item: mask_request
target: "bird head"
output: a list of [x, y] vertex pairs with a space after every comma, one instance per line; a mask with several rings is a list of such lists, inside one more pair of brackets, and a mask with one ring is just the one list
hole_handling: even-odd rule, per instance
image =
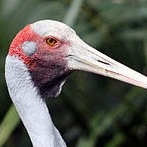
[[39, 92], [43, 98], [50, 97], [55, 97], [59, 95], [62, 86], [68, 76], [72, 71], [79, 70], [87, 71], [117, 79], [134, 85], [142, 87], [147, 88], [147, 78], [139, 73], [127, 67], [105, 55], [88, 45], [83, 41], [76, 35], [75, 31], [68, 26], [60, 22], [51, 20], [41, 20], [27, 26], [19, 32], [11, 43], [8, 55], [10, 58], [14, 57], [23, 62], [27, 68], [34, 86], [36, 86]]

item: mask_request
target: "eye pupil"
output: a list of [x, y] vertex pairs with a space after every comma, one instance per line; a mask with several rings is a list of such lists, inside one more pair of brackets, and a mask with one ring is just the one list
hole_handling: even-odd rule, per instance
[[50, 38], [50, 43], [54, 43], [54, 39], [52, 38]]
[[57, 42], [55, 39], [50, 37], [51, 38], [47, 38], [46, 41], [46, 43], [50, 46], [54, 46]]

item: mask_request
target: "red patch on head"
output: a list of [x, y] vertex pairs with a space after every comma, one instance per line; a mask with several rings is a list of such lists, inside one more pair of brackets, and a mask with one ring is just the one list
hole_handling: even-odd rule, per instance
[[23, 60], [26, 64], [29, 63], [30, 59], [30, 57], [25, 55], [25, 54], [22, 49], [22, 44], [26, 41], [33, 41], [35, 42], [41, 38], [38, 34], [34, 33], [31, 28], [30, 25], [27, 25], [26, 27], [19, 32], [13, 40], [11, 44], [9, 49], [9, 53], [7, 53], [11, 56], [16, 56]]
[[[11, 44], [9, 49], [9, 53], [7, 53], [11, 56], [15, 56], [22, 60], [25, 64], [31, 68], [33, 68], [35, 66], [35, 62], [31, 62], [37, 58], [39, 59], [42, 58], [42, 60], [45, 60], [50, 57], [51, 58], [47, 60], [49, 60], [61, 58], [63, 53], [64, 53], [66, 47], [63, 45], [62, 47], [62, 42], [61, 42], [58, 40], [57, 39], [56, 46], [51, 46], [47, 44], [45, 39], [52, 37], [50, 36], [44, 38], [35, 33], [32, 29], [30, 25], [28, 25], [22, 29], [16, 36], [13, 40]], [[22, 46], [25, 41], [35, 42], [37, 47], [37, 51], [31, 56], [26, 55], [22, 48]], [[47, 56], [45, 56], [45, 54], [50, 55], [49, 57]], [[66, 44], [67, 46], [67, 43], [63, 43]]]

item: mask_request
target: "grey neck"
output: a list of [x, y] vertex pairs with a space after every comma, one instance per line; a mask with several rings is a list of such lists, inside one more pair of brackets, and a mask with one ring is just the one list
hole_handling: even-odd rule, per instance
[[66, 145], [60, 134], [54, 125], [45, 102], [38, 94], [37, 90], [34, 86], [32, 82], [28, 71], [27, 68], [23, 62], [15, 57], [12, 57], [8, 55], [6, 59], [5, 75], [8, 88], [11, 98], [19, 114], [19, 115], [27, 130], [33, 145], [33, 147], [66, 147]]

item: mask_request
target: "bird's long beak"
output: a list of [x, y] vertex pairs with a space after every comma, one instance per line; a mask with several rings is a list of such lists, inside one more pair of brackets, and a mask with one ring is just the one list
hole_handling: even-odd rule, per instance
[[105, 55], [93, 48], [88, 45], [80, 39], [78, 38], [74, 44], [70, 49], [68, 53], [68, 65], [71, 69], [76, 70], [81, 70], [90, 72], [106, 76], [122, 81], [132, 84], [137, 86], [142, 87], [147, 89], [147, 77], [137, 72], [118, 62]]

